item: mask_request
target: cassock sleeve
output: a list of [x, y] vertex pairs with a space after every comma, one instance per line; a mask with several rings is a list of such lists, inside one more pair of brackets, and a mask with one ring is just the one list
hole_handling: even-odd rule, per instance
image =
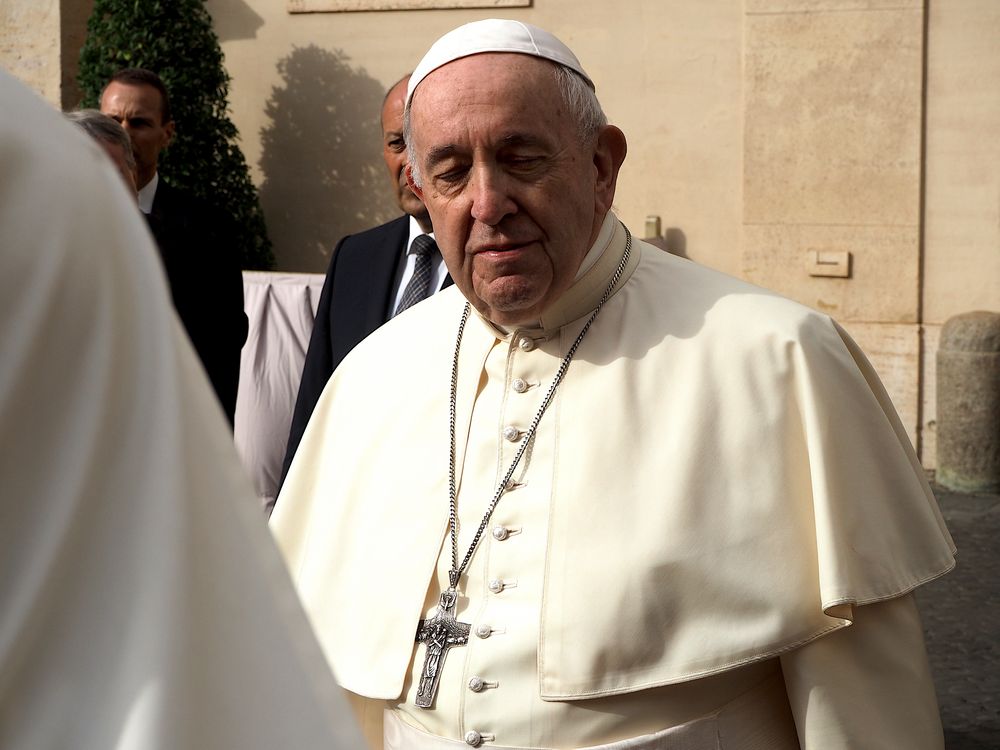
[[803, 750], [836, 750], [854, 748], [869, 750], [944, 750], [943, 735], [918, 612], [912, 594], [855, 608], [853, 624], [781, 657], [787, 692]]

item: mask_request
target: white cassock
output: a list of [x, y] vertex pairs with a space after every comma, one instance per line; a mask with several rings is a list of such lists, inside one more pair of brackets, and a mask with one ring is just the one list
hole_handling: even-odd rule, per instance
[[[850, 338], [829, 318], [778, 296], [634, 241], [624, 273], [573, 360], [462, 581], [456, 615], [471, 628], [469, 644], [448, 651], [434, 708], [414, 706], [425, 649], [413, 643], [419, 619], [433, 615], [452, 560], [448, 530], [449, 391], [455, 338], [464, 301], [457, 289], [447, 290], [393, 320], [354, 350], [334, 375], [318, 404], [272, 517], [272, 525], [338, 680], [356, 699], [373, 748], [591, 748], [941, 748], [942, 734], [912, 589], [952, 569], [954, 547], [899, 420], [873, 370]], [[535, 327], [505, 331], [472, 314], [459, 356], [456, 408], [459, 556], [464, 553], [556, 370], [610, 282], [627, 245], [625, 228], [609, 214], [591, 254], [598, 257]]]
[[237, 459], [223, 413], [174, 314], [156, 252], [135, 203], [107, 158], [89, 138], [0, 70], [0, 746], [6, 750], [148, 750], [280, 748], [358, 748], [361, 739], [306, 620]]

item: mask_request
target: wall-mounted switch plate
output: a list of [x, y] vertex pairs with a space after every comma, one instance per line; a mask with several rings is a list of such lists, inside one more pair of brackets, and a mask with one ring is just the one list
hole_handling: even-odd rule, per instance
[[810, 276], [819, 277], [830, 277], [849, 278], [851, 274], [851, 253], [847, 251], [811, 250], [807, 254], [807, 270]]

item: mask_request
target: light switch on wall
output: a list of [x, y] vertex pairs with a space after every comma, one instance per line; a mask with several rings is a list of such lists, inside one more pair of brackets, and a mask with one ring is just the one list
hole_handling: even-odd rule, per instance
[[807, 270], [810, 276], [819, 277], [832, 277], [849, 278], [851, 274], [851, 253], [847, 251], [811, 250], [807, 252]]

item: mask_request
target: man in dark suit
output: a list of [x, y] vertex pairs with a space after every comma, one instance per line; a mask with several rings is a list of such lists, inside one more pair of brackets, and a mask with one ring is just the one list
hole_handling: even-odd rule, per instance
[[116, 72], [102, 93], [99, 109], [120, 123], [131, 139], [136, 165], [136, 183], [140, 208], [146, 216], [160, 252], [177, 312], [196, 350], [231, 425], [234, 419], [240, 362], [240, 350], [246, 340], [248, 325], [243, 308], [243, 292], [239, 250], [232, 244], [231, 219], [224, 213], [160, 179], [157, 169], [159, 155], [169, 144], [175, 132], [167, 91], [160, 77], [148, 70], [133, 68]]
[[426, 238], [432, 235], [433, 229], [424, 205], [408, 187], [405, 174], [406, 146], [403, 136], [403, 111], [408, 75], [389, 89], [382, 106], [383, 155], [396, 193], [397, 202], [404, 215], [383, 225], [342, 239], [333, 253], [319, 303], [293, 414], [289, 439], [281, 475], [283, 481], [312, 412], [332, 372], [351, 349], [375, 329], [410, 305], [452, 283], [439, 252]]

